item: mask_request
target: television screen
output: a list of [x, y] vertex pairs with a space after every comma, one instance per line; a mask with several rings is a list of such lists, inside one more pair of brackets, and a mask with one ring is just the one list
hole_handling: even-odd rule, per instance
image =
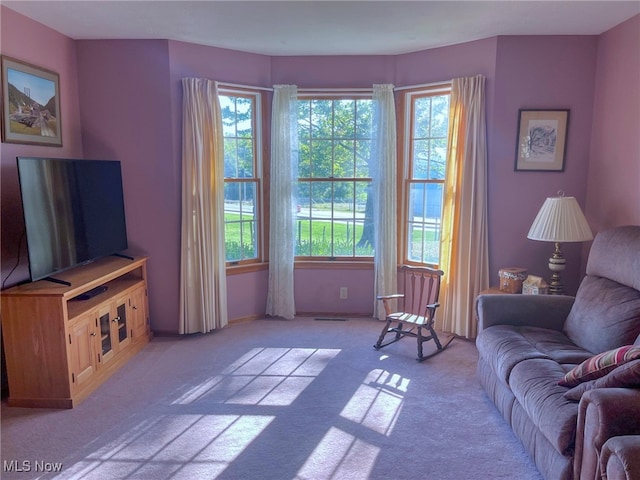
[[83, 160], [17, 157], [18, 171], [26, 231], [31, 281], [35, 281], [80, 264], [127, 249], [127, 241], [121, 169], [120, 162], [107, 160]]

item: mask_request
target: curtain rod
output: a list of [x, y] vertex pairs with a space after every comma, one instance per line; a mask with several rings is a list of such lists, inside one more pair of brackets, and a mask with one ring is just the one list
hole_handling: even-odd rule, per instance
[[219, 88], [239, 88], [252, 90], [256, 90], [273, 91], [273, 88], [267, 87], [253, 86], [238, 84], [222, 82], [216, 82]]
[[369, 93], [373, 92], [373, 87], [363, 88], [324, 88], [318, 87], [320, 88], [299, 88], [297, 92], [301, 93], [326, 92], [331, 93], [342, 92], [346, 93], [357, 92], [365, 92]]
[[394, 91], [398, 91], [412, 89], [432, 87], [448, 87], [452, 86], [450, 81], [447, 82], [440, 82], [428, 83], [398, 87], [394, 88]]
[[[373, 92], [373, 88], [299, 88], [297, 92], [302, 94], [319, 93], [349, 93], [358, 92], [369, 93]], [[450, 87], [452, 82], [434, 82], [432, 83], [427, 83], [403, 86], [394, 88], [394, 91], [399, 91], [411, 89], [431, 87]], [[273, 88], [268, 87], [254, 86], [240, 84], [221, 82], [217, 82], [217, 85], [222, 88], [237, 88], [259, 90], [272, 92]]]

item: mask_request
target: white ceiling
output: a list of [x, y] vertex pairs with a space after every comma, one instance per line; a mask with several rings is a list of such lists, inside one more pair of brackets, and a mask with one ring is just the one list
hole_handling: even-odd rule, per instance
[[1, 0], [2, 4], [74, 39], [168, 39], [270, 55], [343, 55], [398, 54], [455, 44], [501, 35], [600, 34], [640, 12], [640, 0], [624, 1], [376, 1], [167, 1], [141, 0], [117, 1], [100, 0], [34, 1], [14, 1]]

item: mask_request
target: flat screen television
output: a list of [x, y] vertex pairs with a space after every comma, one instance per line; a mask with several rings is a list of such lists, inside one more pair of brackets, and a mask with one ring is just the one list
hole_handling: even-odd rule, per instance
[[101, 160], [17, 157], [19, 180], [26, 232], [31, 281], [49, 278], [56, 273], [128, 249], [121, 168], [119, 161]]

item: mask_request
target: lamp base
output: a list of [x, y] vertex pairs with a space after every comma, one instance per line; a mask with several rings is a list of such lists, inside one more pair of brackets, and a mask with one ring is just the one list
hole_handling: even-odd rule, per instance
[[553, 254], [549, 259], [549, 268], [552, 272], [551, 281], [549, 287], [549, 293], [553, 295], [560, 295], [564, 294], [564, 288], [560, 278], [560, 272], [566, 268], [566, 261], [561, 250], [559, 242], [555, 242], [555, 250]]

